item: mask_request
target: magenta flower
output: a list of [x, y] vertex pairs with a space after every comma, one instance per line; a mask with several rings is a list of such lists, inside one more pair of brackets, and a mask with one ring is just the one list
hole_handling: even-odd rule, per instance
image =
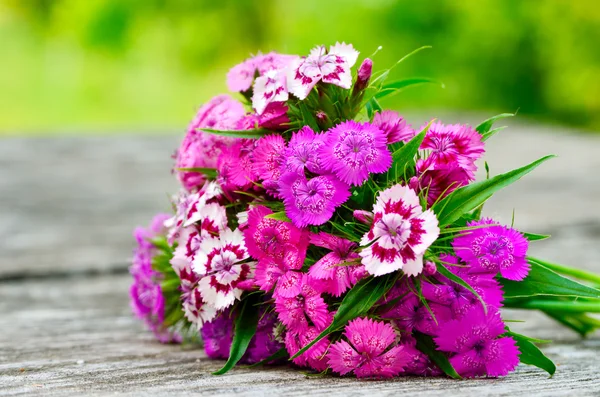
[[332, 216], [336, 207], [342, 204], [349, 198], [350, 194], [348, 186], [333, 176], [329, 175], [324, 175], [318, 176], [308, 179], [303, 175], [288, 172], [280, 177], [280, 193], [283, 199], [287, 216], [292, 220], [292, 223], [298, 227], [304, 227], [308, 225], [321, 225], [327, 222]]
[[259, 139], [254, 154], [254, 166], [258, 176], [262, 181], [263, 186], [268, 193], [275, 197], [279, 197], [278, 188], [278, 184], [281, 173], [281, 167], [284, 160], [284, 152], [286, 148], [285, 141], [282, 136], [273, 134], [263, 137]]
[[441, 370], [433, 363], [429, 357], [417, 349], [416, 348], [416, 341], [412, 336], [407, 334], [402, 336], [400, 343], [404, 350], [403, 351], [408, 360], [403, 373], [408, 375], [425, 376], [439, 376], [443, 374]]
[[238, 188], [242, 189], [250, 187], [258, 178], [253, 161], [253, 152], [256, 141], [249, 139], [239, 139], [230, 146], [224, 149], [220, 155], [218, 160], [217, 167], [219, 174], [219, 182], [225, 191], [233, 191]]
[[367, 272], [377, 276], [385, 274], [401, 269], [408, 275], [418, 275], [423, 269], [423, 256], [428, 247], [436, 240], [439, 234], [438, 220], [431, 210], [423, 211], [416, 193], [406, 186], [396, 185], [390, 188], [380, 192], [373, 210], [374, 214], [373, 221], [370, 231], [364, 235], [361, 241], [361, 246], [366, 246], [360, 253]]
[[192, 269], [200, 278], [198, 286], [204, 301], [218, 310], [231, 306], [235, 300], [240, 298], [243, 291], [237, 287], [238, 284], [248, 279], [251, 273], [250, 264], [240, 262], [248, 258], [248, 254], [244, 242], [243, 234], [238, 230], [225, 229], [218, 237], [211, 237], [203, 239], [193, 261]]
[[455, 252], [458, 257], [470, 266], [470, 272], [476, 272], [497, 274], [498, 272], [505, 278], [518, 281], [522, 280], [527, 276], [530, 267], [526, 258], [528, 247], [528, 241], [521, 233], [514, 229], [504, 226], [494, 226], [495, 222], [491, 219], [485, 218], [479, 221], [470, 222], [468, 226], [473, 227], [489, 225], [489, 226], [465, 232], [463, 236], [456, 237], [452, 243]]
[[233, 334], [233, 320], [231, 317], [231, 313], [229, 310], [225, 310], [209, 322], [206, 322], [201, 329], [201, 334], [205, 352], [206, 352], [207, 356], [213, 359], [226, 359], [229, 357]]
[[[309, 367], [319, 372], [324, 371], [328, 367], [326, 354], [330, 343], [327, 336], [316, 343], [305, 352], [298, 357], [292, 360], [294, 364], [305, 367]], [[298, 351], [316, 338], [322, 330], [315, 327], [309, 327], [302, 333], [287, 332], [285, 336], [285, 345], [288, 352], [291, 356], [297, 353]]]
[[418, 182], [417, 187], [419, 191], [427, 193], [427, 203], [430, 208], [433, 204], [442, 199], [458, 188], [466, 185], [473, 180], [468, 172], [459, 166], [443, 169], [427, 169], [428, 164], [426, 160], [417, 160], [417, 166]]
[[379, 128], [386, 136], [388, 144], [399, 142], [408, 142], [415, 136], [415, 132], [397, 112], [389, 110], [387, 110], [375, 113], [372, 124]]
[[178, 171], [183, 168], [215, 168], [221, 151], [233, 143], [236, 139], [208, 134], [197, 130], [199, 128], [226, 129], [233, 129], [246, 112], [242, 104], [226, 95], [221, 95], [212, 99], [206, 104], [200, 108], [196, 116], [189, 126], [188, 131], [177, 152], [175, 169], [178, 179], [187, 190], [192, 190], [202, 185], [205, 180], [205, 176], [199, 172]]
[[368, 123], [358, 123], [354, 121], [345, 121], [330, 129], [325, 135], [324, 144], [320, 149], [320, 153], [325, 169], [333, 172], [339, 179], [348, 184], [360, 185], [369, 178], [369, 173], [382, 173], [388, 170], [392, 162], [391, 154], [387, 148], [387, 139], [384, 133], [378, 128]]
[[432, 302], [428, 302], [429, 310], [423, 303], [414, 293], [410, 292], [390, 309], [381, 314], [381, 318], [394, 320], [400, 329], [408, 331], [416, 330], [429, 335], [436, 335], [438, 331], [438, 324], [442, 323], [451, 319], [451, 313], [450, 309], [442, 305]]
[[364, 266], [360, 265], [351, 265], [350, 262], [356, 262], [360, 257], [355, 251], [357, 247], [355, 243], [323, 232], [311, 236], [311, 244], [332, 250], [316, 262], [309, 270], [309, 274], [312, 278], [324, 281], [324, 292], [339, 297], [347, 290], [353, 286], [365, 273]]
[[310, 52], [309, 56], [295, 61], [291, 64], [287, 79], [287, 86], [289, 91], [297, 97], [302, 100], [306, 98], [314, 86], [321, 80], [325, 83], [337, 85], [348, 90], [352, 84], [351, 68], [356, 62], [359, 52], [354, 49], [352, 45], [339, 42], [330, 47], [329, 53], [323, 45], [315, 48]]
[[347, 374], [353, 371], [358, 378], [390, 378], [399, 375], [408, 361], [408, 357], [404, 354], [403, 347], [395, 344], [396, 334], [392, 326], [386, 323], [372, 320], [367, 318], [358, 318], [349, 322], [345, 328], [344, 335], [348, 341], [342, 340], [332, 344], [328, 353], [329, 364], [333, 371], [343, 375]]
[[445, 125], [438, 122], [433, 122], [428, 130], [420, 148], [429, 152], [429, 155], [426, 160], [427, 164], [427, 169], [434, 170], [452, 168], [458, 166], [468, 172], [470, 180], [472, 179], [476, 168], [475, 161], [482, 157], [484, 150], [484, 144], [479, 133], [472, 128], [466, 125]]
[[288, 55], [273, 52], [266, 54], [260, 54], [248, 59], [232, 68], [227, 75], [227, 85], [229, 90], [233, 92], [242, 92], [250, 89], [254, 80], [256, 74], [262, 76], [271, 70], [277, 70], [286, 68], [290, 63], [299, 58], [294, 55]]
[[245, 355], [243, 361], [249, 364], [253, 364], [267, 359], [283, 347], [282, 343], [276, 339], [275, 331], [275, 327], [277, 323], [277, 317], [273, 312], [269, 312], [265, 310], [259, 310], [259, 321], [257, 325], [257, 330], [249, 345]]
[[441, 325], [439, 333], [435, 340], [440, 350], [451, 353], [450, 361], [455, 370], [462, 376], [467, 377], [488, 376], [493, 377], [504, 376], [515, 369], [519, 362], [519, 352], [515, 340], [511, 337], [500, 337], [506, 330], [498, 311], [489, 311], [486, 316], [481, 307], [475, 307], [461, 320], [453, 320]]
[[275, 295], [275, 309], [278, 314], [279, 320], [292, 332], [297, 333], [301, 333], [307, 330], [309, 326], [309, 321], [319, 329], [324, 329], [327, 324], [331, 322], [331, 315], [325, 302], [321, 296], [320, 291], [315, 288], [314, 281], [305, 274], [301, 277], [300, 289], [295, 295], [282, 297], [279, 293]]
[[285, 160], [284, 167], [284, 171], [302, 174], [307, 170], [313, 173], [321, 174], [323, 171], [322, 163], [319, 154], [319, 150], [324, 144], [322, 135], [316, 134], [310, 127], [306, 126], [293, 134], [289, 142], [284, 156]]

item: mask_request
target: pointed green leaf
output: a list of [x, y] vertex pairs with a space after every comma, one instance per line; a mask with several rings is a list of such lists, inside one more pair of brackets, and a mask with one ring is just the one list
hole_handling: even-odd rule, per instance
[[455, 379], [462, 379], [462, 377], [458, 374], [449, 361], [449, 360], [445, 354], [437, 349], [435, 344], [431, 336], [415, 331], [413, 334], [417, 342], [416, 348], [427, 356], [447, 375]]
[[331, 333], [336, 331], [342, 328], [350, 321], [367, 313], [373, 306], [378, 301], [384, 296], [394, 284], [397, 278], [398, 273], [393, 273], [377, 277], [369, 277], [364, 279], [359, 282], [347, 292], [334, 316], [332, 324], [322, 332], [312, 341], [301, 349], [293, 356], [289, 359], [294, 359], [302, 354], [316, 343]]
[[383, 85], [381, 89], [373, 96], [378, 99], [398, 93], [404, 89], [413, 86], [423, 84], [432, 84], [439, 85], [443, 88], [445, 87], [443, 83], [432, 79], [424, 78], [411, 78], [393, 82], [388, 84]]
[[490, 131], [493, 125], [497, 120], [509, 117], [513, 117], [516, 115], [513, 113], [503, 113], [490, 118], [486, 120], [479, 125], [474, 129], [482, 135], [482, 139], [484, 142], [500, 130], [501, 129], [497, 129]]
[[556, 156], [549, 155], [518, 169], [494, 177], [486, 180], [477, 182], [457, 189], [432, 207], [438, 218], [440, 227], [446, 226], [458, 220], [464, 214], [476, 208], [481, 205], [486, 201], [497, 191], [517, 181], [544, 162]]
[[556, 367], [554, 363], [541, 352], [541, 350], [531, 342], [529, 337], [511, 332], [509, 332], [510, 337], [514, 338], [516, 342], [520, 352], [519, 358], [522, 363], [535, 366], [546, 371], [552, 377], [556, 371]]
[[265, 216], [265, 218], [270, 219], [279, 220], [277, 221], [291, 222], [291, 221], [286, 214], [285, 211], [279, 211], [281, 212], [276, 212]]
[[547, 239], [551, 237], [550, 235], [545, 235], [530, 233], [523, 232], [524, 237], [528, 239], [530, 241], [536, 241], [543, 240]]
[[234, 333], [229, 357], [225, 365], [219, 370], [213, 373], [213, 375], [220, 375], [224, 374], [234, 367], [244, 355], [250, 343], [256, 332], [258, 320], [258, 311], [254, 304], [258, 302], [257, 295], [250, 295], [245, 297], [242, 301], [240, 310], [235, 321]]
[[214, 179], [217, 177], [217, 170], [213, 168], [192, 167], [194, 168], [178, 168], [178, 171], [189, 172], [204, 174], [207, 178]]
[[[536, 296], [554, 296], [577, 297], [600, 298], [600, 290], [587, 286], [566, 278], [551, 270], [543, 266], [530, 258], [529, 261], [531, 268], [527, 277], [521, 281], [514, 281], [502, 278], [500, 279], [503, 289], [505, 298], [520, 298]], [[509, 303], [505, 304], [508, 308]]]
[[273, 132], [263, 128], [252, 129], [246, 130], [220, 130], [205, 128], [198, 128], [197, 131], [203, 132], [215, 135], [230, 137], [240, 138], [257, 139], [269, 134]]

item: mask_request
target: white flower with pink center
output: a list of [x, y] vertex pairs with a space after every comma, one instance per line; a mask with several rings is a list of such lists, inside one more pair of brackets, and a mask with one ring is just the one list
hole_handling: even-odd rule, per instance
[[203, 239], [192, 263], [192, 269], [200, 278], [198, 286], [204, 301], [218, 310], [231, 306], [235, 300], [240, 298], [243, 290], [236, 287], [251, 276], [251, 263], [239, 263], [249, 257], [244, 242], [242, 233], [237, 229], [233, 231], [226, 228], [218, 237], [210, 237]]
[[363, 249], [360, 254], [367, 273], [378, 276], [402, 269], [405, 274], [414, 276], [420, 273], [423, 267], [423, 256], [428, 247], [436, 240], [439, 235], [438, 221], [431, 209], [423, 212], [419, 199], [415, 191], [406, 186], [396, 185], [380, 193], [374, 206], [373, 222], [370, 231], [364, 235], [361, 241], [362, 246], [371, 245]]
[[337, 85], [348, 90], [352, 84], [352, 77], [350, 69], [356, 62], [359, 52], [355, 50], [351, 44], [337, 43], [331, 47], [328, 53], [323, 45], [315, 48], [310, 52], [309, 56], [298, 60], [293, 63], [288, 71], [287, 82], [287, 87], [289, 91], [297, 97], [302, 100], [306, 98], [314, 86], [320, 81], [331, 84]]
[[199, 331], [205, 323], [212, 321], [216, 316], [217, 310], [205, 302], [199, 289], [195, 288], [188, 294], [184, 296], [182, 306], [185, 316], [191, 323], [195, 324]]
[[286, 84], [286, 72], [283, 68], [279, 70], [270, 70], [255, 80], [252, 99], [252, 105], [258, 115], [261, 115], [269, 104], [273, 102], [283, 102], [288, 100], [289, 96]]

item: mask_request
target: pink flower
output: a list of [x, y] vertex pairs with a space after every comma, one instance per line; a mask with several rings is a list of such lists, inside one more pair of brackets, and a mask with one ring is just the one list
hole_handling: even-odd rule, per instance
[[319, 329], [324, 329], [327, 324], [331, 322], [331, 315], [325, 302], [321, 296], [320, 292], [313, 286], [314, 282], [310, 277], [305, 274], [301, 277], [300, 289], [296, 294], [284, 297], [279, 294], [275, 294], [275, 309], [281, 322], [292, 332], [301, 333], [307, 330], [309, 326], [309, 321]]
[[479, 133], [472, 128], [466, 125], [445, 125], [438, 122], [433, 122], [428, 130], [420, 148], [429, 151], [429, 155], [426, 160], [427, 167], [421, 167], [433, 170], [452, 168], [458, 166], [468, 172], [470, 180], [472, 179], [476, 168], [475, 161], [482, 157], [484, 150], [484, 144]]
[[373, 210], [374, 214], [373, 223], [369, 232], [364, 235], [361, 241], [361, 247], [373, 243], [361, 251], [360, 255], [368, 273], [378, 276], [402, 269], [405, 274], [414, 276], [420, 273], [423, 267], [423, 256], [428, 247], [436, 240], [439, 234], [438, 222], [432, 210], [423, 211], [416, 193], [406, 186], [396, 185], [390, 188], [380, 192]]
[[318, 176], [308, 179], [303, 175], [289, 172], [281, 176], [280, 183], [280, 193], [283, 199], [287, 215], [297, 227], [304, 227], [308, 225], [321, 225], [325, 223], [330, 219], [334, 212], [336, 207], [342, 204], [349, 198], [350, 194], [348, 186], [333, 176], [329, 175], [324, 175]]
[[258, 123], [259, 127], [261, 127], [273, 130], [282, 130], [284, 131], [289, 128], [289, 124], [290, 120], [287, 114], [288, 108], [284, 103], [280, 102], [271, 102], [266, 108], [258, 118]]
[[514, 229], [503, 226], [491, 226], [496, 223], [491, 219], [485, 218], [481, 220], [468, 223], [469, 227], [489, 226], [465, 232], [463, 236], [456, 237], [452, 243], [456, 255], [470, 266], [470, 272], [476, 272], [497, 274], [499, 272], [505, 278], [518, 281], [522, 280], [527, 276], [530, 267], [526, 258], [528, 247], [528, 241], [521, 233]]
[[[293, 359], [293, 363], [297, 365], [306, 367], [307, 366], [319, 372], [323, 371], [328, 368], [326, 355], [329, 344], [329, 340], [326, 336], [298, 357]], [[315, 327], [309, 327], [302, 333], [287, 332], [285, 338], [285, 345], [290, 356], [295, 354], [302, 348], [315, 339], [320, 334], [321, 330]]]
[[493, 377], [504, 376], [515, 369], [519, 362], [519, 352], [515, 340], [511, 337], [500, 337], [506, 330], [499, 313], [495, 311], [489, 311], [486, 316], [481, 307], [474, 307], [462, 320], [453, 320], [441, 325], [439, 335], [434, 339], [441, 350], [452, 354], [450, 361], [455, 370], [464, 377], [489, 376]]
[[429, 207], [433, 206], [436, 202], [448, 195], [458, 188], [466, 185], [472, 180], [468, 172], [460, 167], [452, 167], [444, 169], [427, 169], [427, 160], [418, 160], [416, 165], [418, 177], [417, 187], [419, 191], [427, 193], [427, 202]]
[[313, 49], [310, 53], [308, 57], [297, 60], [290, 65], [287, 81], [288, 90], [297, 97], [302, 100], [306, 98], [314, 86], [321, 80], [325, 83], [334, 84], [346, 89], [350, 88], [352, 84], [351, 67], [355, 64], [359, 54], [350, 44], [338, 43], [330, 47], [329, 53], [323, 45]]
[[260, 54], [248, 59], [232, 68], [227, 75], [227, 85], [229, 90], [233, 92], [241, 92], [249, 90], [254, 80], [256, 74], [262, 76], [271, 70], [284, 69], [293, 61], [299, 58], [294, 55], [288, 55], [272, 52], [267, 54]]
[[319, 154], [319, 150], [324, 144], [322, 135], [316, 134], [310, 127], [306, 126], [293, 134], [288, 144], [288, 147], [285, 153], [284, 171], [303, 174], [306, 169], [310, 172], [319, 174], [323, 172], [322, 163]]
[[324, 144], [320, 149], [320, 153], [325, 169], [333, 172], [343, 182], [354, 185], [360, 185], [369, 178], [369, 173], [382, 173], [388, 170], [392, 162], [391, 154], [387, 148], [386, 137], [380, 129], [368, 123], [358, 123], [354, 121], [344, 121], [331, 129], [325, 134]]
[[263, 75], [257, 78], [254, 85], [254, 89], [252, 99], [252, 105], [257, 114], [261, 115], [270, 103], [283, 102], [287, 101], [289, 96], [286, 85], [286, 75], [284, 70], [270, 70]]
[[273, 134], [260, 138], [254, 151], [254, 164], [257, 175], [263, 182], [263, 186], [268, 193], [275, 197], [279, 197], [278, 188], [278, 184], [281, 173], [281, 166], [284, 161], [285, 141], [281, 135]]
[[200, 108], [196, 116], [189, 126], [188, 131], [176, 154], [176, 171], [178, 179], [186, 189], [191, 191], [204, 183], [205, 177], [202, 173], [183, 171], [178, 170], [184, 168], [216, 168], [217, 160], [222, 150], [232, 144], [236, 139], [209, 134], [196, 130], [200, 128], [225, 129], [233, 129], [245, 113], [243, 105], [226, 95], [221, 95], [212, 99], [206, 104]]
[[360, 257], [355, 251], [357, 245], [350, 241], [323, 232], [311, 236], [311, 244], [332, 250], [312, 265], [309, 271], [309, 275], [313, 278], [325, 281], [324, 288], [324, 292], [339, 297], [359, 280], [365, 272], [363, 265], [354, 266], [347, 263], [355, 261]]
[[241, 139], [223, 150], [218, 159], [217, 168], [219, 172], [219, 182], [224, 189], [228, 191], [233, 191], [238, 188], [242, 189], [250, 187], [258, 178], [253, 162], [253, 153], [255, 141], [250, 139]]
[[205, 323], [214, 319], [217, 314], [217, 309], [205, 301], [201, 291], [197, 286], [187, 293], [182, 294], [182, 306], [185, 316], [190, 322], [196, 326], [197, 330], [200, 330]]
[[451, 312], [449, 308], [434, 302], [428, 302], [429, 310], [423, 303], [414, 293], [409, 292], [391, 308], [381, 314], [381, 318], [394, 320], [400, 329], [410, 332], [414, 330], [430, 335], [436, 335], [438, 331], [438, 324], [447, 321], [451, 319]]
[[211, 237], [203, 239], [193, 261], [192, 269], [200, 278], [198, 286], [204, 301], [218, 310], [231, 306], [235, 300], [240, 298], [243, 291], [236, 286], [240, 283], [248, 279], [251, 273], [250, 264], [241, 262], [249, 257], [244, 242], [243, 234], [238, 230], [225, 229], [218, 237]]
[[415, 136], [415, 132], [397, 112], [388, 110], [375, 113], [373, 120], [373, 125], [383, 131], [387, 138], [387, 143], [389, 144], [399, 142], [407, 142]]
[[403, 347], [395, 344], [396, 335], [391, 325], [366, 318], [358, 318], [349, 322], [345, 328], [344, 335], [348, 341], [342, 340], [332, 344], [328, 354], [329, 364], [334, 372], [344, 375], [353, 371], [358, 378], [390, 378], [396, 376], [402, 372], [404, 367], [408, 362], [408, 357], [404, 354]]

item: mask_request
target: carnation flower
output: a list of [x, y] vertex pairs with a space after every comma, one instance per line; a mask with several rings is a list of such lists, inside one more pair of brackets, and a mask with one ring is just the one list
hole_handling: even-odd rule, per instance
[[349, 187], [334, 176], [328, 175], [322, 175], [307, 179], [304, 175], [288, 172], [280, 177], [280, 193], [283, 199], [287, 215], [297, 227], [304, 227], [308, 225], [321, 225], [325, 223], [330, 219], [334, 212], [336, 207], [342, 204], [350, 197]]
[[267, 192], [273, 196], [278, 197], [278, 184], [281, 173], [281, 167], [284, 160], [284, 152], [286, 148], [285, 141], [281, 135], [274, 134], [263, 137], [259, 139], [254, 153], [254, 164], [257, 175], [263, 182], [263, 186]]
[[353, 266], [348, 263], [355, 261], [360, 257], [355, 251], [357, 247], [356, 243], [322, 232], [318, 234], [311, 236], [311, 244], [332, 250], [312, 265], [309, 271], [309, 275], [313, 278], [325, 281], [324, 288], [324, 292], [339, 297], [348, 289], [354, 285], [365, 273], [363, 265]]
[[[326, 355], [329, 345], [329, 338], [325, 337], [317, 342], [298, 357], [292, 360], [294, 364], [301, 366], [307, 366], [319, 372], [323, 371], [328, 368]], [[314, 340], [322, 330], [315, 327], [309, 327], [301, 333], [287, 332], [285, 336], [285, 346], [290, 356], [294, 355], [302, 348]]]
[[281, 294], [276, 294], [275, 299], [275, 309], [281, 322], [288, 327], [289, 330], [296, 333], [303, 333], [309, 326], [309, 320], [319, 329], [324, 329], [331, 320], [331, 316], [327, 305], [321, 296], [320, 292], [314, 286], [314, 281], [308, 276], [305, 273], [301, 278], [299, 291], [295, 294], [290, 296], [281, 296]]
[[439, 234], [438, 221], [431, 209], [423, 212], [418, 197], [413, 190], [405, 186], [396, 185], [390, 188], [380, 192], [373, 210], [374, 214], [373, 221], [370, 231], [364, 235], [361, 241], [362, 246], [371, 245], [363, 249], [360, 253], [367, 272], [377, 276], [385, 274], [401, 269], [407, 274], [413, 276], [419, 274], [423, 267], [423, 255], [427, 249], [437, 238]]
[[227, 85], [229, 90], [233, 92], [241, 92], [249, 90], [256, 75], [262, 76], [271, 70], [285, 69], [293, 60], [298, 58], [297, 56], [280, 54], [272, 52], [264, 55], [260, 54], [248, 59], [232, 68], [227, 75]]
[[457, 256], [471, 267], [469, 271], [495, 274], [499, 273], [505, 278], [518, 281], [522, 280], [527, 276], [530, 267], [526, 258], [528, 247], [528, 241], [521, 233], [514, 229], [504, 226], [496, 225], [492, 219], [486, 218], [479, 221], [468, 222], [468, 227], [484, 227], [466, 232], [453, 240], [452, 245]]
[[391, 154], [387, 148], [387, 140], [385, 134], [378, 128], [368, 123], [358, 123], [354, 121], [344, 121], [331, 129], [325, 135], [324, 144], [320, 149], [320, 153], [325, 169], [333, 172], [339, 179], [348, 184], [360, 185], [369, 178], [369, 173], [382, 173], [388, 170], [392, 162]]
[[394, 320], [400, 329], [408, 331], [416, 330], [425, 334], [434, 335], [438, 333], [438, 324], [452, 319], [450, 309], [441, 305], [432, 302], [428, 302], [429, 309], [414, 293], [410, 292], [401, 299], [392, 307], [381, 314], [381, 318]]
[[239, 299], [243, 291], [237, 288], [237, 284], [249, 278], [251, 271], [250, 264], [246, 263], [242, 264], [238, 263], [249, 257], [244, 242], [242, 233], [238, 230], [225, 229], [218, 237], [210, 237], [203, 239], [191, 267], [200, 278], [198, 286], [204, 300], [217, 309], [223, 309], [232, 305], [235, 299]]
[[252, 105], [257, 114], [260, 115], [264, 112], [268, 105], [275, 102], [286, 102], [289, 96], [286, 85], [286, 75], [284, 70], [270, 70], [263, 75], [257, 78], [254, 85], [252, 100]]
[[428, 169], [427, 161], [422, 160], [418, 160], [416, 166], [418, 177], [417, 187], [420, 192], [423, 191], [427, 194], [427, 203], [430, 208], [433, 204], [442, 199], [458, 188], [467, 185], [472, 179], [469, 173], [462, 168], [457, 166], [444, 169]]
[[284, 166], [284, 171], [300, 174], [304, 174], [304, 170], [319, 174], [323, 172], [322, 163], [319, 154], [319, 150], [324, 144], [322, 136], [317, 134], [309, 127], [305, 126], [297, 132], [293, 134], [288, 144], [284, 157], [285, 161]]
[[272, 312], [268, 312], [264, 309], [259, 311], [259, 320], [256, 332], [249, 345], [245, 355], [243, 361], [252, 364], [260, 362], [270, 357], [283, 347], [282, 343], [275, 338], [275, 328], [277, 321], [276, 315]]
[[422, 376], [439, 376], [443, 374], [441, 370], [435, 365], [427, 355], [416, 349], [416, 341], [412, 336], [407, 334], [402, 336], [400, 343], [403, 348], [403, 352], [407, 359], [407, 363], [404, 368], [404, 374]]
[[475, 307], [460, 320], [453, 320], [441, 325], [439, 333], [435, 340], [441, 350], [452, 354], [450, 361], [453, 367], [463, 377], [489, 376], [493, 377], [504, 376], [515, 369], [519, 362], [519, 352], [515, 340], [511, 337], [499, 337], [506, 332], [500, 314], [496, 311], [488, 311], [487, 316], [481, 307]]
[[217, 168], [219, 172], [219, 182], [223, 188], [228, 191], [232, 191], [238, 188], [246, 188], [252, 185], [258, 178], [253, 162], [253, 153], [255, 142], [250, 139], [240, 139], [230, 146], [224, 149], [219, 157]]
[[399, 142], [408, 142], [415, 136], [415, 132], [397, 112], [389, 110], [386, 110], [375, 113], [372, 124], [379, 128], [386, 136], [388, 144]]
[[208, 357], [215, 359], [226, 359], [229, 357], [233, 334], [233, 321], [229, 310], [225, 310], [209, 322], [206, 322], [201, 329], [201, 333], [204, 349]]
[[344, 375], [353, 371], [358, 378], [391, 378], [402, 372], [408, 361], [402, 346], [395, 345], [396, 335], [391, 325], [366, 318], [358, 318], [349, 322], [345, 328], [344, 335], [348, 341], [342, 340], [332, 344], [327, 355], [329, 364], [334, 372]]
[[484, 153], [484, 144], [479, 133], [472, 128], [466, 125], [445, 125], [438, 122], [434, 122], [430, 126], [420, 147], [423, 150], [429, 150], [429, 155], [427, 158], [427, 167], [422, 167], [433, 170], [452, 168], [458, 166], [468, 172], [470, 180], [474, 178], [474, 173], [476, 169], [475, 161], [479, 159]]
[[185, 317], [200, 330], [205, 323], [214, 319], [217, 314], [217, 309], [209, 304], [208, 303], [203, 296], [201, 289], [197, 285], [186, 293], [185, 290], [182, 296], [182, 307]]
[[216, 168], [217, 160], [222, 150], [232, 144], [236, 139], [208, 134], [197, 130], [198, 128], [229, 129], [234, 128], [245, 113], [243, 105], [239, 102], [226, 95], [221, 95], [212, 99], [206, 104], [200, 108], [196, 116], [189, 126], [188, 131], [177, 152], [175, 166], [178, 179], [186, 189], [191, 191], [204, 183], [205, 177], [202, 173], [186, 171], [180, 171], [180, 169], [191, 168]]
[[334, 84], [346, 89], [350, 88], [352, 84], [352, 78], [350, 69], [356, 62], [359, 52], [354, 49], [352, 45], [343, 43], [337, 43], [330, 47], [329, 53], [324, 46], [319, 46], [313, 49], [307, 57], [297, 60], [291, 64], [287, 80], [288, 90], [297, 97], [302, 100], [306, 98], [314, 86], [321, 80], [325, 83]]

